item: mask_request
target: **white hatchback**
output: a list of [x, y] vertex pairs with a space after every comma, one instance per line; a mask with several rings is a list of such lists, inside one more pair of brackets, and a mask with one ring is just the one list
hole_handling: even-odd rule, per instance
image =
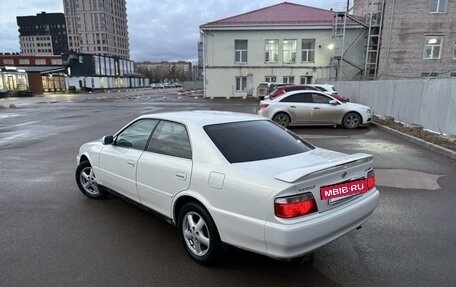
[[363, 224], [377, 207], [379, 193], [375, 186], [375, 177], [372, 165], [372, 156], [365, 154], [349, 155], [315, 147], [292, 133], [261, 117], [248, 114], [208, 111], [153, 114], [142, 116], [131, 122], [114, 135], [82, 145], [77, 158], [76, 181], [83, 194], [92, 199], [106, 198], [108, 192], [114, 193], [149, 208], [177, 226], [180, 238], [188, 254], [199, 263], [211, 264], [221, 257], [224, 243], [275, 258], [286, 260], [302, 256], [326, 244]]

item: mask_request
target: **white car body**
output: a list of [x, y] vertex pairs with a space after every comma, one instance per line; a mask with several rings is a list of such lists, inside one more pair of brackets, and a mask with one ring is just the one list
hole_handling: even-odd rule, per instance
[[[301, 90], [287, 92], [273, 99], [266, 99], [260, 102], [260, 108], [257, 114], [272, 120], [275, 120], [276, 115], [280, 113], [288, 115], [290, 120], [288, 124], [283, 126], [294, 125], [343, 125], [344, 117], [350, 113], [355, 113], [359, 115], [361, 120], [358, 125], [362, 125], [371, 124], [373, 115], [371, 108], [367, 106], [355, 103], [347, 102], [342, 102], [327, 94], [317, 91]], [[329, 101], [326, 103], [310, 103], [304, 102], [286, 101], [289, 96], [305, 95], [306, 94], [313, 94], [325, 96]]]
[[[320, 199], [320, 187], [334, 184], [348, 179], [365, 178], [372, 169], [372, 156], [365, 154], [350, 155], [313, 147], [309, 151], [287, 156], [256, 161], [230, 163], [213, 142], [204, 129], [205, 126], [237, 122], [268, 121], [259, 116], [235, 113], [210, 111], [197, 111], [154, 114], [142, 116], [130, 123], [126, 127], [141, 119], [155, 119], [183, 124], [188, 131], [192, 155], [190, 159], [177, 157], [106, 144], [99, 140], [90, 142], [81, 146], [77, 159], [78, 165], [83, 161], [89, 161], [96, 176], [97, 184], [108, 188], [163, 215], [175, 224], [180, 200], [193, 200], [205, 207], [215, 223], [222, 242], [274, 258], [289, 259], [304, 255], [322, 246], [356, 228], [365, 222], [376, 208], [379, 198], [379, 191], [374, 186], [366, 192], [333, 203]], [[274, 209], [274, 201], [278, 198], [304, 193], [312, 193], [319, 210], [311, 214], [289, 219], [276, 216]]]

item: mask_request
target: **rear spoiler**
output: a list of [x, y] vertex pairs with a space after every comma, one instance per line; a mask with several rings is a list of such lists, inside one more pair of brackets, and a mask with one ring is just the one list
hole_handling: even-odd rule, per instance
[[349, 155], [338, 158], [331, 160], [324, 161], [308, 166], [301, 168], [294, 169], [284, 172], [275, 175], [274, 178], [285, 182], [292, 183], [301, 179], [305, 177], [317, 174], [322, 172], [326, 172], [333, 169], [339, 168], [340, 166], [366, 163], [367, 162], [371, 162], [373, 158], [371, 155], [362, 153], [357, 153], [355, 154]]

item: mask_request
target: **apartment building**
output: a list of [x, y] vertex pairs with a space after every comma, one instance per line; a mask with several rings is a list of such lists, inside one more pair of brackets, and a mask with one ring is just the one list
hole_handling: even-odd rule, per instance
[[127, 26], [126, 0], [63, 0], [66, 23], [67, 27], [69, 48], [72, 52], [119, 57], [125, 59], [129, 59], [129, 42]]
[[63, 13], [50, 13], [42, 12], [33, 16], [20, 16], [16, 17], [19, 28], [19, 39], [21, 55], [40, 56], [59, 55], [68, 51], [68, 47], [65, 18]]

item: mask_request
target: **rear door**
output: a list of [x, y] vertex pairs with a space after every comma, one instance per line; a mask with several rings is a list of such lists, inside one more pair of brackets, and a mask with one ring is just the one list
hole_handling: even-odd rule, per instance
[[137, 188], [142, 204], [158, 212], [170, 217], [172, 199], [175, 194], [181, 191], [188, 189], [190, 184], [192, 168], [192, 154], [191, 147], [187, 130], [183, 124], [169, 121], [162, 120], [153, 133], [147, 148], [138, 161], [137, 178]]
[[297, 93], [286, 97], [279, 102], [285, 107], [287, 111], [290, 115], [292, 119], [291, 119], [293, 124], [304, 124], [311, 123], [313, 106], [312, 105], [312, 97], [310, 93]]

